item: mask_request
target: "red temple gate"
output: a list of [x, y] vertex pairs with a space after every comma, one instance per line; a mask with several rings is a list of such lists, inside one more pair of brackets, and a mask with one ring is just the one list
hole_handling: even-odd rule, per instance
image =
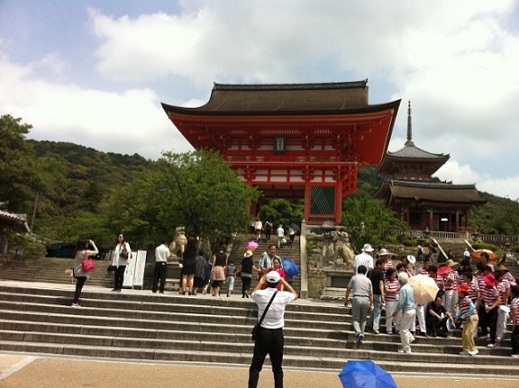
[[307, 223], [319, 224], [325, 221], [341, 222], [343, 197], [356, 191], [358, 168], [363, 165], [379, 164], [386, 151], [401, 100], [379, 105], [368, 105], [367, 80], [356, 82], [309, 84], [245, 85], [215, 85], [208, 103], [198, 108], [186, 108], [162, 104], [169, 118], [195, 149], [216, 149], [247, 184], [260, 188], [267, 198], [305, 198], [304, 216]]

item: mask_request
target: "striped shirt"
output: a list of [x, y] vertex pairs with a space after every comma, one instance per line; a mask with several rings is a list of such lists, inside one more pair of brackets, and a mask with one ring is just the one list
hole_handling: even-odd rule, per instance
[[422, 275], [428, 276], [429, 274], [429, 270], [423, 267], [421, 268], [420, 268], [418, 273]]
[[[385, 284], [385, 298], [386, 302], [389, 301], [398, 301], [399, 299], [399, 294], [398, 292], [400, 288], [400, 286], [397, 278], [396, 277], [392, 279], [386, 277]], [[397, 293], [393, 294], [388, 293], [388, 291], [397, 291], [395, 292]]]
[[474, 303], [472, 301], [469, 296], [465, 296], [460, 302], [459, 307], [460, 309], [458, 314], [459, 318], [466, 318], [467, 316], [471, 316], [477, 314]]
[[478, 298], [479, 288], [478, 283], [473, 281], [469, 283], [466, 283], [462, 276], [461, 279], [463, 279], [463, 283], [461, 284], [467, 284], [469, 287], [468, 295], [471, 300], [472, 300], [475, 304]]
[[499, 282], [496, 288], [499, 294], [500, 300], [499, 306], [500, 305], [505, 305], [507, 304], [507, 300], [508, 291], [510, 287], [510, 283], [506, 280], [501, 280], [503, 281]]
[[516, 285], [517, 285], [516, 279], [514, 277], [510, 272], [505, 272], [503, 276], [503, 279], [508, 281], [509, 282], [511, 286]]
[[444, 275], [443, 276], [444, 291], [449, 291], [453, 290], [458, 281], [459, 275], [457, 271], [453, 271], [448, 274]]
[[[516, 326], [519, 325], [519, 297], [513, 299], [510, 306], [511, 310], [512, 311], [516, 310], [516, 321], [512, 323]], [[512, 313], [511, 316], [513, 316]]]
[[481, 288], [480, 290], [482, 298], [486, 306], [490, 306], [494, 305], [496, 299], [499, 295], [499, 294], [495, 286], [489, 287], [485, 284], [484, 288]]

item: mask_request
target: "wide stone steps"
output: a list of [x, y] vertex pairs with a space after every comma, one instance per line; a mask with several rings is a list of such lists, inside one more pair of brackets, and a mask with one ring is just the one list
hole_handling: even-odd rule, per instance
[[[120, 358], [138, 360], [171, 361], [190, 361], [200, 363], [217, 363], [249, 365], [254, 347], [249, 334], [257, 315], [255, 304], [249, 299], [181, 296], [177, 294], [156, 295], [148, 291], [126, 290], [121, 293], [113, 293], [101, 288], [86, 286], [82, 298], [83, 308], [73, 309], [69, 307], [74, 285], [46, 285], [0, 282], [0, 351], [7, 351], [101, 358]], [[397, 353], [400, 337], [368, 334], [362, 346], [355, 345], [349, 310], [339, 304], [298, 300], [289, 306], [286, 315], [284, 366], [295, 368], [340, 370], [348, 359], [372, 359], [390, 372], [454, 373], [476, 373], [519, 377], [519, 362], [509, 357], [511, 350], [508, 345], [494, 349], [480, 347], [480, 354], [476, 357], [459, 356], [461, 341], [457, 332], [450, 338], [416, 338], [411, 355]]]

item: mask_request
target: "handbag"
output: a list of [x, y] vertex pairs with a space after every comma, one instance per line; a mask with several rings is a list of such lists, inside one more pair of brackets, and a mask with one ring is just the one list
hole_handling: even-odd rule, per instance
[[126, 249], [126, 245], [125, 243], [120, 251], [120, 252], [119, 256], [124, 259], [128, 259], [128, 250]]
[[262, 322], [264, 319], [268, 310], [272, 303], [278, 291], [276, 290], [269, 301], [260, 319], [253, 328], [251, 332], [251, 338], [254, 342], [255, 341], [260, 327]]
[[85, 252], [83, 260], [81, 265], [82, 271], [86, 273], [94, 270], [96, 267], [94, 260], [93, 260], [89, 257], [88, 256], [88, 252], [86, 249]]

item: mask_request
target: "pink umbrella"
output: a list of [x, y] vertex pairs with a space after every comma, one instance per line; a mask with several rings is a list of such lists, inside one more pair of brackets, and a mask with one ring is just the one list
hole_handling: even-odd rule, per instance
[[249, 250], [253, 250], [258, 249], [256, 248], [260, 245], [254, 241], [249, 241], [246, 246], [246, 249]]

